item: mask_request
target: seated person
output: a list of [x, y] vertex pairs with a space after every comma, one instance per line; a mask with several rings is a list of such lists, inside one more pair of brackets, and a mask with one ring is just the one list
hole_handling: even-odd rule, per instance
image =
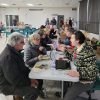
[[29, 79], [29, 72], [30, 72], [29, 68], [26, 67], [24, 63], [23, 57], [22, 57], [20, 52], [23, 48], [24, 42], [24, 36], [19, 33], [15, 32], [13, 33], [9, 36], [9, 38], [7, 44], [5, 48], [0, 55], [0, 90], [3, 94], [8, 95], [16, 95], [21, 96], [23, 97], [24, 95], [24, 100], [36, 100], [38, 96], [39, 92], [38, 89], [35, 88], [36, 85], [37, 87], [38, 82], [35, 80], [33, 80]]
[[[25, 44], [24, 55], [24, 60], [27, 66], [30, 68], [34, 67], [34, 66], [38, 60], [39, 61], [42, 60], [42, 55], [45, 55], [46, 53], [46, 49], [42, 46], [40, 44], [40, 35], [37, 33], [32, 34], [30, 35], [28, 40], [30, 40]], [[42, 93], [43, 94], [42, 90], [43, 80], [38, 80], [39, 84], [38, 85], [38, 89], [39, 89], [41, 94], [39, 95], [42, 97], [43, 97]]]
[[50, 31], [49, 36], [52, 40], [53, 39], [57, 38], [56, 33], [56, 31], [53, 27]]
[[71, 47], [71, 40], [70, 42], [71, 34], [74, 34], [75, 31], [74, 28], [69, 28], [65, 31], [66, 35], [66, 38], [63, 40], [61, 40], [59, 41], [66, 45], [70, 45]]
[[68, 28], [66, 32], [66, 38], [64, 42], [65, 45], [71, 45], [71, 40], [70, 42], [71, 34], [74, 34], [75, 31], [74, 28]]
[[[76, 34], [71, 35], [71, 40], [72, 46], [73, 44], [76, 48], [74, 50], [73, 55], [72, 54], [69, 54], [73, 56], [70, 56], [71, 57], [73, 57], [74, 61], [74, 65], [76, 66], [76, 70], [70, 70], [67, 74], [73, 77], [79, 77], [79, 82], [74, 83], [67, 92], [64, 98], [64, 100], [76, 100], [79, 95], [83, 92], [84, 92], [88, 91], [91, 87], [93, 82], [95, 81], [97, 73], [96, 58], [96, 57], [93, 50], [92, 46], [91, 46], [86, 43], [86, 39], [83, 33], [79, 31], [78, 31], [76, 32], [74, 33]], [[67, 48], [62, 48], [62, 52], [63, 50], [66, 54], [67, 57], [68, 51], [65, 49]], [[73, 58], [69, 58], [71, 59]]]
[[45, 31], [41, 30], [43, 31], [39, 31], [38, 34], [40, 34], [41, 39], [40, 40], [41, 46], [45, 47], [48, 52], [49, 50], [50, 52], [51, 48], [48, 44], [48, 40], [46, 36]]

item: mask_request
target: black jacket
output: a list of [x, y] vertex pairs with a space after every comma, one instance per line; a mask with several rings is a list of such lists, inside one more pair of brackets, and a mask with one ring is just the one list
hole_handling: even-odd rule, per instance
[[25, 65], [22, 57], [20, 53], [15, 50], [14, 48], [9, 45], [8, 44], [0, 55], [0, 89], [1, 91], [5, 91], [5, 89], [10, 88], [10, 89], [12, 92], [15, 88], [20, 87], [30, 86], [31, 84], [31, 82], [28, 76], [30, 71]]

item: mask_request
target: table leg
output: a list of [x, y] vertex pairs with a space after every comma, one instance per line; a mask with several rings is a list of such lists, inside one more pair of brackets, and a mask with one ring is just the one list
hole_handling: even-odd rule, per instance
[[42, 81], [44, 82], [44, 94], [46, 98], [47, 96], [46, 85], [46, 80]]
[[61, 99], [63, 99], [63, 93], [64, 85], [64, 81], [62, 81], [62, 82], [61, 86], [62, 84], [61, 89]]

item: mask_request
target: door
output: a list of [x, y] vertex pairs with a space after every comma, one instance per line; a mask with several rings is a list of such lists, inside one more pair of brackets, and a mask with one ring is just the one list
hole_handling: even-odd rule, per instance
[[58, 18], [58, 24], [57, 25], [58, 29], [62, 27], [63, 24], [64, 26], [64, 15], [58, 15], [57, 18], [58, 16], [57, 20]]

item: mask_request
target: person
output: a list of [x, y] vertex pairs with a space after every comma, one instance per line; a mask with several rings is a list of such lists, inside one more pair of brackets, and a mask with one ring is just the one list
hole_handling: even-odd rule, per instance
[[54, 18], [56, 17], [52, 17], [51, 24], [53, 26], [55, 26], [57, 23], [56, 19]]
[[53, 27], [50, 31], [49, 36], [52, 40], [53, 39], [57, 38], [56, 32], [57, 33], [55, 29]]
[[64, 20], [63, 17], [61, 17], [60, 22], [60, 26], [61, 28], [64, 24]]
[[[75, 77], [79, 77], [79, 82], [74, 83], [68, 90], [66, 93], [64, 97], [64, 100], [76, 100], [81, 93], [83, 92], [87, 92], [91, 88], [94, 81], [95, 81], [98, 70], [97, 72], [96, 59], [96, 57], [93, 51], [92, 45], [91, 47], [87, 42], [86, 42], [84, 34], [80, 31], [76, 31], [75, 34], [71, 35], [71, 41], [72, 45], [76, 46], [75, 48], [72, 56], [69, 56], [73, 58], [74, 64], [76, 66], [76, 70], [74, 69], [70, 70], [67, 74], [70, 76]], [[62, 47], [62, 51], [64, 51], [67, 57], [68, 52], [64, 46]], [[71, 60], [70, 57], [69, 59]]]
[[46, 34], [47, 33], [43, 30], [41, 30], [37, 33], [40, 35], [40, 43], [42, 47], [43, 45], [44, 49], [45, 47], [48, 52], [49, 50], [50, 52], [51, 48], [48, 44], [48, 40], [50, 39], [47, 39]]
[[[29, 38], [28, 42], [25, 44], [24, 55], [24, 60], [27, 66], [30, 68], [34, 67], [34, 66], [36, 63], [37, 62], [41, 60], [42, 60], [42, 56], [46, 54], [46, 49], [42, 46], [40, 44], [40, 35], [37, 33], [33, 33], [35, 34], [31, 34], [29, 37]], [[38, 80], [38, 84], [39, 82], [38, 87], [38, 88], [40, 91], [40, 95], [43, 99], [44, 98], [44, 94], [42, 90], [43, 90], [42, 85], [43, 87], [43, 80]]]
[[47, 18], [45, 24], [45, 25], [49, 25], [50, 24], [49, 19], [50, 18]]
[[69, 26], [72, 27], [72, 23], [73, 24], [70, 16], [69, 19]]
[[17, 26], [17, 21], [18, 23], [17, 19], [13, 19], [13, 26]]
[[0, 22], [0, 39], [2, 37], [1, 34], [1, 33], [3, 26], [2, 22]]
[[16, 95], [24, 97], [24, 100], [36, 100], [38, 96], [39, 92], [37, 88], [36, 88], [38, 84], [39, 83], [35, 80], [33, 80], [29, 79], [29, 72], [30, 72], [29, 68], [26, 67], [22, 56], [20, 52], [23, 48], [24, 42], [24, 36], [19, 33], [15, 32], [10, 35], [6, 46], [0, 55], [0, 90], [3, 94], [8, 95]]

